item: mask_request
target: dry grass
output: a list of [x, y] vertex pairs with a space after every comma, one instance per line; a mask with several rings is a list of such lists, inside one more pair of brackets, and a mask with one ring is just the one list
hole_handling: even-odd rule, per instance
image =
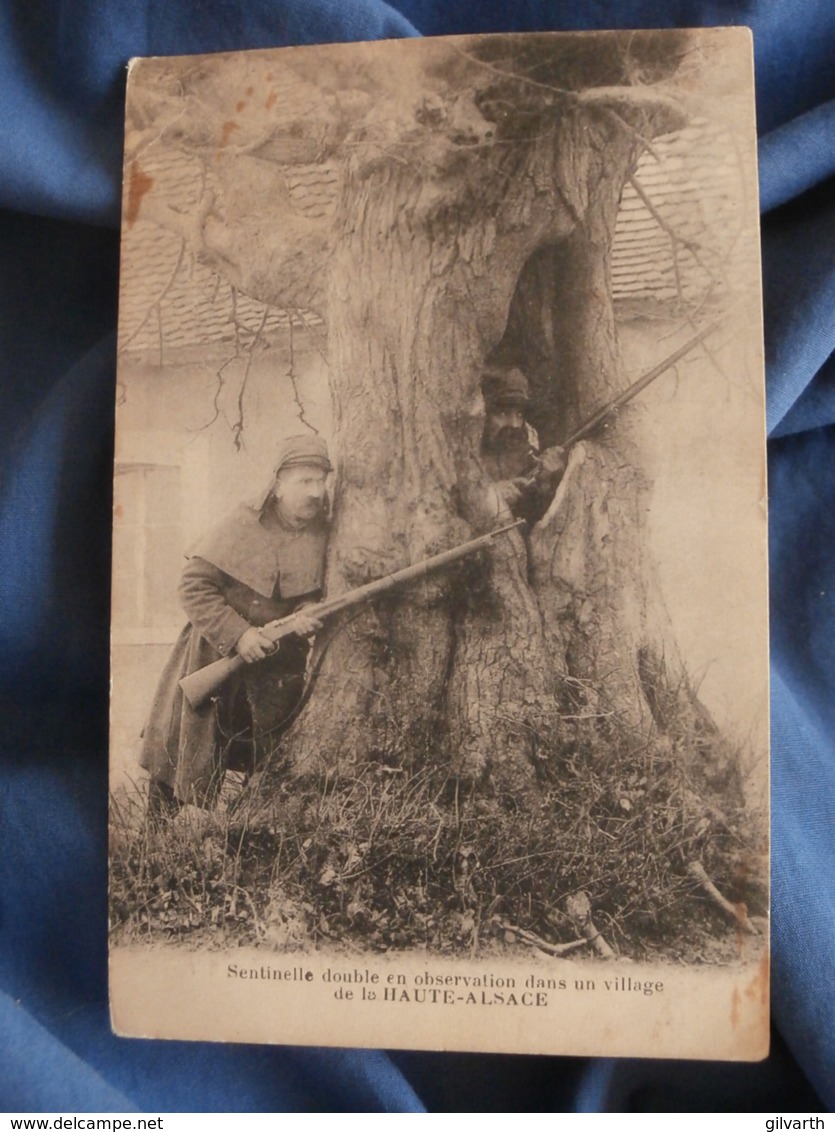
[[372, 762], [337, 780], [287, 783], [274, 789], [265, 814], [264, 801], [244, 790], [237, 802], [210, 815], [188, 809], [174, 820], [150, 826], [118, 806], [112, 812], [111, 920], [118, 937], [187, 938], [215, 944], [265, 943], [277, 948], [337, 944], [382, 950], [412, 948], [468, 953], [503, 942], [508, 922], [554, 944], [576, 938], [576, 929], [564, 911], [566, 897], [581, 890], [589, 894], [598, 928], [619, 952], [635, 957], [679, 954], [697, 938], [729, 931], [687, 874], [688, 862], [701, 860], [712, 880], [731, 901], [745, 901], [753, 915], [764, 912], [763, 863], [745, 811], [723, 812], [688, 777], [676, 752], [659, 740], [638, 744], [589, 730], [580, 740], [540, 761], [542, 784], [538, 805], [521, 810], [512, 796], [488, 795], [445, 780], [437, 771], [405, 771]]

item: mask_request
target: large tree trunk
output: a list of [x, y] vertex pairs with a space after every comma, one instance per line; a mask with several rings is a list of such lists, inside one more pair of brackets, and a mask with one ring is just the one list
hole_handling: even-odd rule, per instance
[[[501, 524], [510, 518], [478, 460], [484, 413], [478, 387], [485, 360], [512, 352], [514, 339], [559, 344], [559, 370], [531, 374], [535, 405], [546, 440], [559, 439], [621, 389], [608, 263], [620, 193], [636, 158], [639, 143], [622, 121], [595, 107], [567, 110], [549, 147], [531, 147], [512, 171], [502, 170], [509, 192], [486, 177], [478, 196], [451, 199], [417, 169], [395, 164], [349, 171], [346, 179], [329, 303], [332, 388], [340, 467], [327, 587], [331, 595]], [[339, 774], [370, 758], [397, 766], [435, 765], [463, 784], [524, 799], [559, 745], [560, 716], [578, 712], [617, 720], [618, 728], [647, 733], [655, 719], [645, 692], [646, 674], [662, 655], [676, 671], [678, 662], [642, 540], [646, 505], [640, 460], [625, 417], [603, 437], [578, 446], [550, 512], [532, 532], [503, 535], [488, 556], [431, 577], [335, 627], [328, 636], [313, 696], [283, 750], [293, 774]]]
[[[332, 594], [495, 527], [509, 516], [480, 466], [479, 454], [483, 415], [478, 388], [483, 362], [501, 334], [519, 271], [539, 239], [559, 239], [572, 220], [544, 186], [548, 179], [540, 166], [552, 156], [532, 151], [526, 168], [515, 170], [514, 189], [486, 216], [475, 199], [450, 207], [441, 188], [426, 183], [419, 169], [388, 167], [364, 177], [354, 169], [347, 179], [329, 308], [332, 387], [340, 466], [327, 588]], [[524, 761], [523, 747], [502, 720], [506, 704], [522, 703], [532, 688], [545, 692], [550, 670], [535, 598], [528, 584], [526, 551], [521, 533], [506, 535], [488, 562], [469, 563], [432, 577], [370, 610], [331, 636], [315, 694], [288, 748], [297, 772], [332, 771], [358, 758], [434, 762], [481, 778], [498, 751], [510, 767]], [[478, 589], [479, 625], [463, 595]]]

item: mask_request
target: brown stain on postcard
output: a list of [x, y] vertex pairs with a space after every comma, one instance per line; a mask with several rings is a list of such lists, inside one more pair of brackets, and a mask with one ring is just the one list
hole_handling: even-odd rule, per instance
[[224, 123], [221, 134], [220, 143], [220, 147], [227, 145], [231, 134], [239, 128], [238, 124], [236, 122], [229, 120]]
[[747, 985], [744, 992], [747, 999], [759, 999], [761, 1008], [767, 1007], [769, 1000], [770, 968], [769, 955], [764, 954], [758, 965], [757, 973]]
[[758, 963], [756, 972], [743, 988], [736, 986], [732, 989], [730, 1020], [732, 1029], [736, 1030], [740, 1023], [740, 1017], [744, 1001], [753, 1002], [758, 1002], [763, 1018], [767, 1018], [770, 985], [769, 987], [770, 964], [769, 957], [766, 953]]
[[131, 227], [138, 218], [143, 198], [153, 186], [154, 182], [153, 178], [143, 172], [138, 163], [134, 162], [131, 167], [128, 189], [125, 217], [126, 224]]

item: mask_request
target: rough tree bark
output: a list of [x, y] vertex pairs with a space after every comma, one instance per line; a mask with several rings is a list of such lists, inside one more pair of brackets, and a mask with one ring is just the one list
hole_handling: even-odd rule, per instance
[[[487, 530], [510, 518], [478, 459], [484, 414], [478, 388], [485, 361], [504, 358], [527, 369], [533, 392], [533, 416], [545, 443], [557, 442], [622, 388], [608, 261], [621, 190], [651, 138], [683, 124], [682, 110], [657, 84], [675, 71], [679, 57], [645, 33], [623, 55], [618, 42], [600, 36], [588, 52], [568, 56], [558, 40], [520, 43], [512, 62], [483, 39], [446, 47], [402, 44], [393, 73], [370, 54], [365, 68], [352, 69], [335, 48], [333, 80], [319, 86], [302, 53], [294, 55], [296, 86], [286, 85], [281, 127], [245, 118], [249, 104], [276, 105], [276, 79], [255, 56], [239, 89], [227, 89], [212, 62], [195, 71], [186, 86], [157, 74], [153, 98], [189, 100], [199, 127], [179, 127], [173, 144], [206, 154], [207, 184], [200, 208], [186, 218], [147, 196], [145, 215], [175, 230], [241, 290], [271, 303], [315, 308], [327, 325], [338, 473], [327, 582], [331, 595]], [[368, 759], [409, 767], [438, 766], [461, 784], [523, 800], [536, 795], [546, 752], [559, 748], [561, 713], [581, 711], [639, 735], [697, 720], [712, 752], [715, 729], [687, 685], [644, 543], [646, 488], [626, 414], [604, 437], [578, 445], [550, 511], [531, 533], [504, 535], [488, 558], [432, 578], [340, 624], [329, 635], [312, 696], [282, 746], [282, 773], [336, 775]], [[339, 191], [331, 210], [281, 223], [292, 211], [286, 172], [295, 162], [331, 162], [338, 169]], [[151, 110], [135, 122], [141, 146], [152, 144]]]

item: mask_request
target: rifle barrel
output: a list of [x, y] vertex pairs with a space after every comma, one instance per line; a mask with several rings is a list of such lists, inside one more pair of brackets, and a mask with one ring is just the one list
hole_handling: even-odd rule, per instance
[[659, 363], [612, 400], [597, 411], [566, 439], [562, 443], [561, 447], [569, 448], [593, 432], [603, 421], [616, 412], [690, 351], [710, 335], [726, 321], [730, 312], [705, 327], [665, 359]]
[[[456, 561], [491, 543], [496, 536], [521, 526], [525, 520], [517, 520], [512, 523], [414, 564], [410, 565], [383, 577], [318, 604], [315, 608], [317, 617], [324, 616], [361, 603], [402, 583], [419, 578], [433, 570]], [[276, 624], [276, 632], [282, 626], [291, 623], [295, 615], [291, 614]]]
[[[319, 604], [313, 610], [315, 617], [323, 617], [361, 603], [400, 584], [423, 576], [433, 570], [458, 560], [489, 544], [497, 536], [525, 524], [523, 519], [512, 523], [376, 580]], [[178, 683], [191, 708], [196, 709], [246, 662], [238, 654], [222, 658], [182, 678]], [[261, 630], [271, 641], [277, 642], [295, 632], [295, 613], [276, 622], [270, 630], [265, 627]]]

